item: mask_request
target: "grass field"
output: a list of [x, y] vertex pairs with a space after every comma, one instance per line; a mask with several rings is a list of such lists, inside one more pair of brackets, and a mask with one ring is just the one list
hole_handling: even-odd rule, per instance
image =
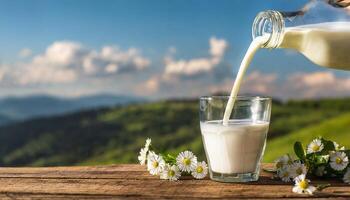
[[295, 141], [301, 141], [306, 147], [312, 139], [318, 136], [323, 136], [324, 138], [336, 141], [343, 146], [350, 147], [350, 112], [325, 120], [320, 123], [310, 125], [297, 131], [292, 132], [286, 135], [274, 138], [275, 139], [268, 140], [264, 158], [264, 162], [269, 162], [273, 161], [277, 157], [287, 153], [293, 154], [293, 145]]

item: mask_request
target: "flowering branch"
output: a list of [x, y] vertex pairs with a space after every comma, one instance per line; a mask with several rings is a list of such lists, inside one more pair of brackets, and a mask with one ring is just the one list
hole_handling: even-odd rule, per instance
[[158, 154], [151, 150], [152, 149], [151, 140], [149, 137], [146, 141], [144, 148], [141, 148], [138, 158], [141, 165], [147, 165], [147, 169], [151, 175], [158, 175], [162, 179], [166, 179], [171, 181], [175, 181], [179, 179], [183, 175], [191, 175], [197, 179], [202, 179], [207, 176], [208, 171], [208, 167], [205, 161], [199, 162], [198, 163], [197, 158], [191, 151], [185, 151], [180, 153], [176, 157], [170, 154], [166, 154], [162, 153]]
[[306, 174], [312, 174], [319, 177], [327, 177], [342, 178], [345, 183], [350, 183], [350, 169], [349, 162], [350, 150], [346, 150], [344, 147], [333, 141], [320, 137], [316, 138], [305, 148], [301, 142], [297, 141], [294, 145], [294, 151], [298, 159], [294, 159], [288, 154], [282, 156], [275, 161], [275, 169], [269, 171], [276, 173], [277, 177], [286, 182], [294, 181], [295, 185], [293, 188], [293, 192], [300, 193], [306, 193], [311, 194], [316, 190], [320, 191], [331, 185], [329, 184], [323, 184], [316, 187], [309, 185], [310, 180], [306, 179]]

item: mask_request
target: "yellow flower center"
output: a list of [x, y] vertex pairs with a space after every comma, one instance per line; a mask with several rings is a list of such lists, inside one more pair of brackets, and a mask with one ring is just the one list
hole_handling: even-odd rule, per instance
[[173, 170], [169, 170], [168, 173], [169, 176], [172, 177], [176, 174], [175, 173]]
[[202, 166], [198, 166], [196, 169], [197, 174], [198, 173], [202, 173], [203, 171], [203, 170]]
[[308, 182], [304, 180], [300, 182], [299, 183], [299, 187], [303, 189], [304, 190], [308, 188]]
[[158, 167], [159, 163], [156, 161], [155, 160], [152, 164], [154, 168]]
[[183, 163], [186, 165], [190, 165], [191, 164], [191, 160], [187, 158], [185, 158], [184, 160], [183, 158]]
[[337, 157], [335, 160], [336, 163], [338, 164], [342, 164], [343, 160], [341, 158]]
[[315, 152], [319, 151], [320, 147], [317, 145], [313, 145], [312, 148], [313, 151]]
[[297, 169], [296, 172], [298, 175], [301, 175], [303, 171], [301, 167]]

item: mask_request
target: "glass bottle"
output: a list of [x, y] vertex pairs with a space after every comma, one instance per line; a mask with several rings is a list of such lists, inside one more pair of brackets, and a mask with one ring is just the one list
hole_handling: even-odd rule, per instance
[[293, 12], [283, 12], [272, 10], [265, 11], [258, 13], [253, 23], [252, 30], [252, 36], [255, 38], [263, 35], [268, 37], [267, 42], [262, 46], [265, 48], [289, 48], [297, 50], [313, 62], [321, 66], [338, 69], [350, 70], [350, 10], [344, 5], [335, 4], [326, 3], [325, 1], [315, 0], [308, 4], [301, 10]]

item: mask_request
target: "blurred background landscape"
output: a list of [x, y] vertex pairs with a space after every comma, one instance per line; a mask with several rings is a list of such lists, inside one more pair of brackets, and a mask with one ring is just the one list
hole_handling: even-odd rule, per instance
[[[12, 1], [0, 0], [0, 6], [0, 92], [0, 166], [94, 165], [120, 163], [136, 163], [138, 152], [147, 137], [151, 138], [154, 145], [161, 150], [177, 153], [188, 148], [204, 159], [204, 151], [199, 130], [198, 107], [198, 96], [217, 94], [226, 94], [230, 91], [241, 59], [251, 40], [251, 25], [256, 14], [260, 11], [269, 9], [294, 11], [303, 6], [307, 1], [276, 0], [262, 1], [255, 0], [248, 3], [222, 0], [214, 1], [187, 0], [171, 1], [152, 0], [148, 1], [125, 0], [109, 1], [54, 1], [50, 0]], [[313, 64], [297, 52], [281, 49], [271, 50], [263, 49], [258, 52], [247, 73], [240, 94], [273, 96], [272, 116], [264, 161], [270, 162], [283, 153], [292, 153], [294, 141], [299, 140], [306, 144], [315, 137], [321, 135], [350, 148], [350, 72], [326, 69]]]

